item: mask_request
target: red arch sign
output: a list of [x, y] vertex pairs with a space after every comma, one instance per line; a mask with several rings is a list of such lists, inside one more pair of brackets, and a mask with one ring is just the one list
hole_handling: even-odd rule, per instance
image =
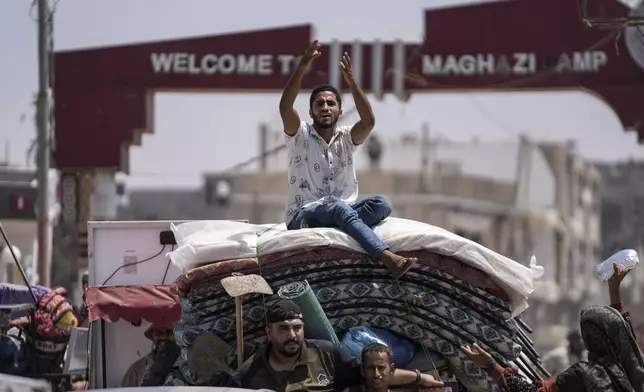
[[[350, 52], [358, 80], [365, 90], [379, 96], [390, 93], [405, 101], [412, 93], [461, 90], [548, 90], [585, 89], [600, 96], [615, 110], [625, 129], [637, 130], [644, 139], [644, 40], [629, 30], [623, 32], [587, 29], [579, 18], [577, 0], [514, 0], [425, 11], [425, 41], [416, 43], [397, 40], [370, 42], [330, 42], [323, 45], [324, 61], [317, 61], [302, 85], [306, 89], [323, 82], [342, 87], [343, 83], [337, 64], [343, 51]], [[279, 92], [286, 82], [299, 56], [312, 39], [312, 25], [304, 25], [260, 31], [56, 53], [55, 96], [55, 164], [60, 169], [110, 167], [128, 171], [129, 146], [140, 142], [141, 132], [154, 132], [152, 95], [157, 91], [194, 90], [221, 92]], [[629, 10], [616, 0], [596, 0], [598, 14], [615, 16], [625, 15]]]

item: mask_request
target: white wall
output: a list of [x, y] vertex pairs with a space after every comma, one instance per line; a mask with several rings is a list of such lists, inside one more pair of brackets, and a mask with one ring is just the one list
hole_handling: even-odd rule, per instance
[[556, 207], [556, 180], [553, 172], [544, 154], [540, 149], [533, 145], [528, 145], [526, 149], [527, 154], [530, 161], [529, 166], [530, 171], [529, 176], [529, 181], [527, 185], [527, 189], [525, 193], [529, 198], [527, 204], [531, 209], [544, 209]]
[[[166, 255], [171, 250], [171, 246], [162, 247], [159, 238], [159, 232], [170, 229], [171, 221], [150, 221], [146, 222], [89, 222], [88, 227], [89, 259], [89, 286], [106, 285], [112, 286], [123, 285], [171, 284], [182, 272], [174, 266]], [[97, 321], [92, 324], [92, 335], [91, 352], [93, 387], [103, 387], [102, 358], [102, 350], [105, 349], [107, 387], [118, 387], [125, 372], [132, 363], [150, 350], [150, 342], [142, 335], [149, 323], [137, 328], [125, 321], [114, 323], [105, 322], [105, 348], [101, 343], [101, 322]], [[125, 255], [137, 257], [139, 261], [152, 257], [151, 259], [138, 265], [131, 272], [122, 267]], [[168, 267], [168, 273], [165, 280], [162, 279]]]
[[[116, 388], [120, 386], [123, 376], [132, 363], [149, 353], [152, 348], [152, 342], [144, 337], [144, 332], [151, 324], [145, 321], [140, 327], [136, 327], [130, 323], [122, 320], [116, 323], [105, 323], [106, 329], [105, 333], [107, 346], [106, 354], [107, 372], [107, 388]], [[100, 321], [93, 324], [100, 325]]]

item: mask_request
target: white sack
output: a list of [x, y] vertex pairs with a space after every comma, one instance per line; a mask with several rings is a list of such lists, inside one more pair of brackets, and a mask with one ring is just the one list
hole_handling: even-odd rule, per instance
[[[303, 248], [328, 246], [365, 253], [358, 243], [342, 231], [331, 228], [304, 229], [287, 231], [284, 223], [278, 224], [257, 225], [232, 221], [195, 221], [171, 226], [178, 244], [177, 249], [169, 254], [173, 264], [183, 271], [202, 265], [224, 260], [239, 258], [254, 258], [259, 256]], [[427, 250], [440, 254], [453, 257], [488, 274], [508, 294], [515, 316], [528, 308], [527, 299], [534, 289], [534, 281], [543, 274], [543, 268], [537, 265], [533, 258], [529, 268], [481, 245], [438, 227], [416, 221], [397, 218], [388, 218], [374, 229], [377, 236], [390, 246], [393, 252], [420, 250]]]

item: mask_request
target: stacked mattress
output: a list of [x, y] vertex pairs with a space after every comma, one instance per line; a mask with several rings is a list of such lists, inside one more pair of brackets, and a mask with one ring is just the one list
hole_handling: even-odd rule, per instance
[[[419, 263], [396, 282], [382, 265], [367, 259], [365, 253], [349, 250], [350, 246], [310, 246], [273, 252], [259, 257], [232, 258], [190, 268], [175, 281], [183, 316], [175, 328], [176, 342], [185, 349], [191, 346], [197, 336], [204, 331], [214, 334], [233, 347], [226, 358], [229, 365], [234, 368], [235, 359], [235, 304], [221, 286], [220, 280], [236, 272], [262, 275], [275, 292], [284, 284], [306, 280], [314, 291], [337, 335], [342, 336], [349, 328], [359, 325], [387, 329], [420, 345], [428, 360], [437, 367], [446, 366], [471, 391], [497, 391], [498, 387], [458, 347], [477, 342], [501, 363], [515, 366], [528, 377], [535, 379], [545, 375], [539, 368], [539, 359], [528, 336], [529, 328], [512, 317], [516, 309], [528, 296], [507, 289], [532, 284], [529, 278], [520, 276], [531, 271], [517, 263], [506, 270], [516, 269], [515, 278], [524, 282], [499, 282], [499, 278], [474, 267], [472, 262], [464, 262], [461, 254], [446, 255], [437, 245], [431, 249], [411, 243], [416, 249], [392, 249], [401, 255], [418, 257]], [[252, 355], [265, 340], [264, 327], [264, 309], [274, 298], [257, 295], [244, 296], [244, 319], [245, 357]], [[178, 366], [182, 379], [189, 384], [199, 384], [199, 376], [181, 359]], [[185, 248], [191, 239], [183, 237], [178, 225], [175, 231], [179, 244], [180, 262], [187, 261]], [[480, 246], [450, 234], [449, 242], [460, 241], [463, 249], [476, 249]], [[303, 236], [307, 233], [303, 230], [283, 234]], [[192, 250], [201, 249], [193, 237]], [[210, 245], [217, 243], [215, 236], [209, 236]], [[395, 231], [405, 241], [405, 232]], [[236, 238], [253, 238], [239, 234]], [[239, 250], [247, 249], [249, 245], [242, 245]], [[308, 229], [315, 230], [338, 231], [331, 229]]]

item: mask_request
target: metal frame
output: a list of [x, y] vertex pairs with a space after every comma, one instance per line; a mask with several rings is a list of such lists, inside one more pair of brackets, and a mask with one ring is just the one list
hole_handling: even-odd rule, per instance
[[[70, 337], [65, 356], [65, 359], [63, 367], [63, 373], [75, 375], [84, 374], [88, 372], [88, 366], [86, 362], [82, 369], [74, 368], [70, 369], [71, 364], [79, 339], [83, 339], [83, 336], [78, 333], [83, 332], [87, 334], [85, 337], [87, 344], [86, 351], [86, 355], [90, 356], [91, 337], [90, 328], [85, 328], [79, 327], [77, 328], [72, 328], [71, 330]], [[89, 377], [89, 374], [86, 375]]]
[[24, 311], [32, 311], [36, 308], [34, 304], [7, 304], [5, 305], [0, 305], [0, 331], [7, 330], [11, 328], [11, 317], [12, 313]]
[[588, 15], [588, 0], [578, 0], [579, 4], [580, 18], [583, 20], [587, 27], [605, 29], [624, 28], [636, 26], [644, 26], [644, 17], [638, 16], [631, 16], [610, 18], [606, 17], [593, 17]]
[[[105, 328], [106, 322], [103, 319], [91, 322], [89, 330], [89, 345], [88, 349], [90, 361], [89, 378], [89, 385], [91, 389], [105, 389], [107, 384], [107, 370], [106, 349]], [[160, 220], [158, 221], [90, 221], [87, 223], [88, 229], [88, 268], [90, 272], [88, 277], [90, 286], [100, 286], [100, 282], [95, 282], [93, 274], [91, 272], [95, 262], [94, 257], [94, 230], [97, 228], [124, 229], [141, 228], [149, 228], [151, 224], [156, 224], [160, 226], [167, 226], [159, 230], [169, 230], [172, 224], [178, 224], [190, 222], [194, 222], [194, 220]], [[230, 221], [249, 223], [249, 219], [231, 219]]]

